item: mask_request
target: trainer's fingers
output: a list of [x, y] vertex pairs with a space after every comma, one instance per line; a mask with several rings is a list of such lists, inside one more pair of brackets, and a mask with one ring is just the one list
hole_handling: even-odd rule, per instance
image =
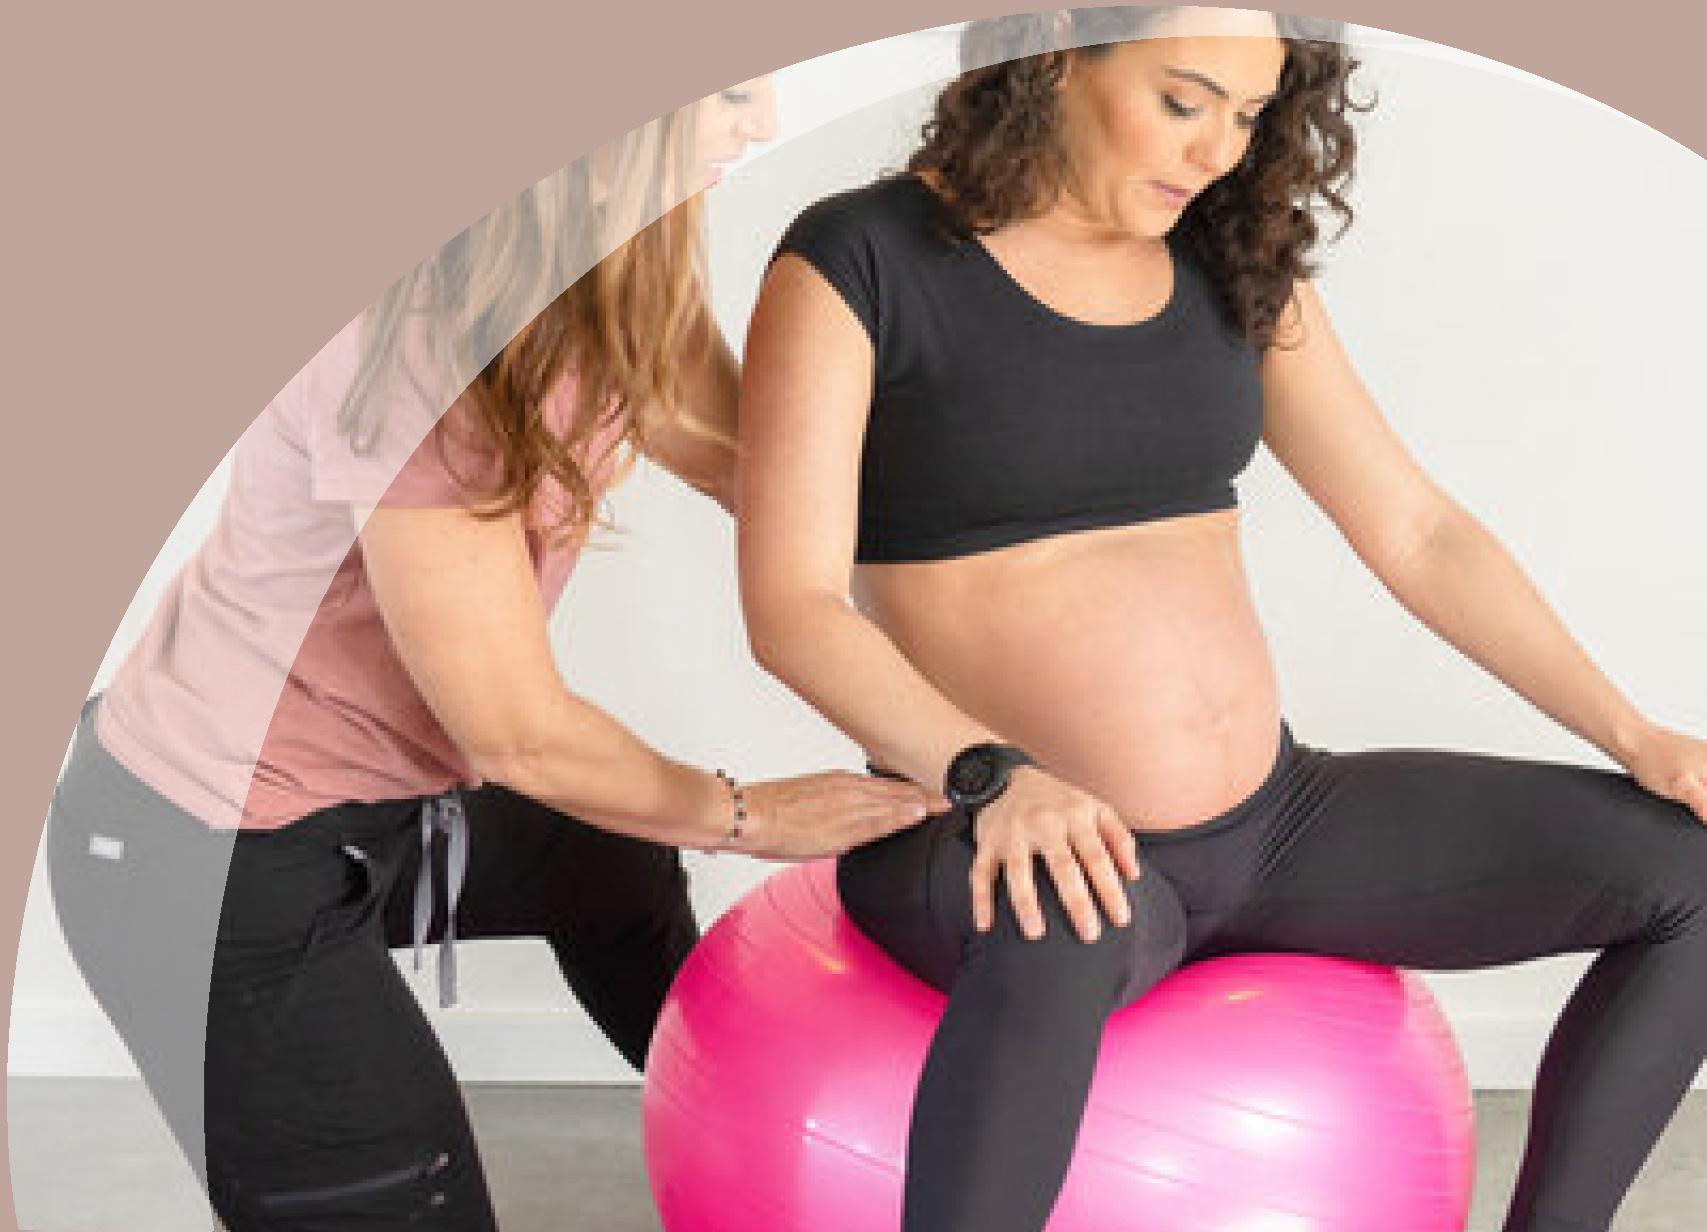
[[933, 813], [947, 812], [953, 806], [937, 792], [930, 790], [910, 781], [894, 780], [874, 777], [864, 780], [870, 788], [880, 791], [884, 799], [892, 799], [904, 802], [908, 808], [917, 808], [920, 818]]
[[853, 827], [856, 838], [861, 843], [889, 836], [918, 824], [920, 817], [904, 809], [891, 807], [886, 809], [871, 810], [850, 816], [855, 819]]
[[922, 812], [927, 802], [927, 793], [913, 784], [872, 777], [856, 777], [840, 785], [833, 798], [843, 807], [862, 807], [916, 809]]
[[922, 800], [924, 793], [920, 788], [910, 782], [875, 776], [850, 775], [847, 779], [838, 780], [839, 784], [857, 798], [873, 800], [899, 800], [903, 799]]
[[915, 787], [908, 786], [884, 793], [876, 798], [875, 803], [882, 808], [902, 815], [911, 821], [922, 821], [928, 813], [928, 799], [925, 793]]
[[1010, 900], [1022, 932], [1028, 939], [1039, 940], [1045, 933], [1045, 921], [1038, 901], [1032, 868], [1033, 854], [1028, 847], [1007, 854], [1003, 861], [1003, 871], [1006, 876]]

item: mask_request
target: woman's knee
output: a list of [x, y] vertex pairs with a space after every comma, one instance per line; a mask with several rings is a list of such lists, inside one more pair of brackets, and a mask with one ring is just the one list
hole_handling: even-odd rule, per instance
[[1132, 906], [1132, 921], [1127, 927], [1134, 935], [1131, 950], [1132, 959], [1117, 1002], [1120, 1007], [1132, 1003], [1180, 965], [1189, 947], [1189, 925], [1183, 905], [1172, 884], [1152, 867], [1146, 869], [1129, 890], [1128, 898]]
[[1130, 1002], [1179, 964], [1186, 949], [1187, 924], [1182, 905], [1171, 884], [1151, 869], [1126, 888], [1132, 916], [1128, 924], [1117, 926], [1103, 914], [1097, 939], [1087, 942], [1080, 938], [1054, 886], [1039, 873], [1038, 892], [1046, 923], [1044, 937], [1031, 941], [1020, 931], [1005, 884], [998, 888], [995, 927], [968, 946], [968, 961], [979, 960], [1013, 988], [1039, 992], [1038, 1004], [1088, 1003], [1108, 1011]]
[[1602, 903], [1618, 904], [1632, 940], [1660, 941], [1691, 930], [1707, 929], [1707, 827], [1683, 804], [1647, 791], [1628, 775], [1571, 768], [1563, 786], [1585, 790], [1540, 797], [1533, 812], [1548, 819], [1534, 831], [1528, 864], [1557, 883], [1599, 893]]
[[1657, 851], [1637, 892], [1650, 914], [1654, 939], [1664, 940], [1691, 933], [1707, 940], [1707, 827], [1691, 816], [1686, 826], [1672, 831], [1672, 840]]
[[949, 991], [971, 972], [996, 988], [1046, 991], [1043, 1001], [1081, 1000], [1109, 1008], [1135, 996], [1179, 963], [1186, 949], [1187, 921], [1173, 885], [1153, 869], [1126, 886], [1133, 920], [1119, 928], [1102, 913], [1099, 937], [1088, 944], [1080, 938], [1042, 861], [1035, 863], [1034, 882], [1045, 921], [1044, 936], [1032, 941], [1020, 930], [1005, 879], [997, 880], [993, 926], [985, 933], [974, 929], [970, 886], [971, 848], [959, 835], [951, 814], [848, 852], [837, 864], [837, 886], [845, 911], [860, 929], [915, 975], [942, 991]]

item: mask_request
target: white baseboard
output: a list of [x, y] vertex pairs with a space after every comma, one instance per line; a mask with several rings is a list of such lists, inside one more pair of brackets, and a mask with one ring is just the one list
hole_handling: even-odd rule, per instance
[[[620, 1084], [637, 1082], [637, 1076], [579, 1011], [495, 1011], [471, 1007], [429, 1014], [459, 1077], [470, 1083]], [[135, 1077], [136, 1069], [103, 1015], [91, 1006], [14, 1006], [7, 1070], [9, 1075], [37, 1077]], [[1457, 1015], [1452, 1022], [1474, 1089], [1528, 1089], [1552, 1020], [1543, 1016]], [[1706, 1069], [1695, 1080], [1694, 1089], [1707, 1090]]]

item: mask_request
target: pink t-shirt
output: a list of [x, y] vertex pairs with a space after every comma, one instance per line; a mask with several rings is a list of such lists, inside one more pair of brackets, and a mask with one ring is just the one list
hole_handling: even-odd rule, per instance
[[[335, 803], [422, 796], [475, 782], [464, 759], [417, 689], [391, 643], [365, 573], [351, 506], [454, 506], [472, 502], [442, 461], [427, 407], [388, 406], [377, 448], [357, 454], [337, 428], [338, 410], [360, 355], [360, 318], [329, 342], [244, 432], [233, 453], [229, 487], [210, 536], [172, 581], [141, 638], [121, 666], [97, 709], [97, 735], [104, 747], [142, 781], [212, 827], [273, 828]], [[584, 537], [548, 548], [543, 533], [563, 507], [563, 489], [547, 477], [529, 507], [527, 542], [543, 601], [552, 607], [569, 577]], [[622, 419], [612, 407], [582, 459], [600, 496], [614, 473]], [[552, 431], [566, 431], [574, 405], [574, 376], [564, 376], [541, 409]], [[483, 476], [491, 459], [458, 445], [459, 433], [448, 433], [447, 450], [458, 475]], [[480, 595], [466, 595], [448, 601], [480, 603]], [[460, 417], [467, 409], [460, 401], [446, 414]]]

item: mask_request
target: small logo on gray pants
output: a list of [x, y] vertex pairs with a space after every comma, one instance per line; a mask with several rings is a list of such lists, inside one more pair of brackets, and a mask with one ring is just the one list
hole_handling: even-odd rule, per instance
[[92, 855], [114, 861], [122, 859], [125, 843], [121, 840], [97, 834], [90, 836], [89, 845], [89, 850]]

